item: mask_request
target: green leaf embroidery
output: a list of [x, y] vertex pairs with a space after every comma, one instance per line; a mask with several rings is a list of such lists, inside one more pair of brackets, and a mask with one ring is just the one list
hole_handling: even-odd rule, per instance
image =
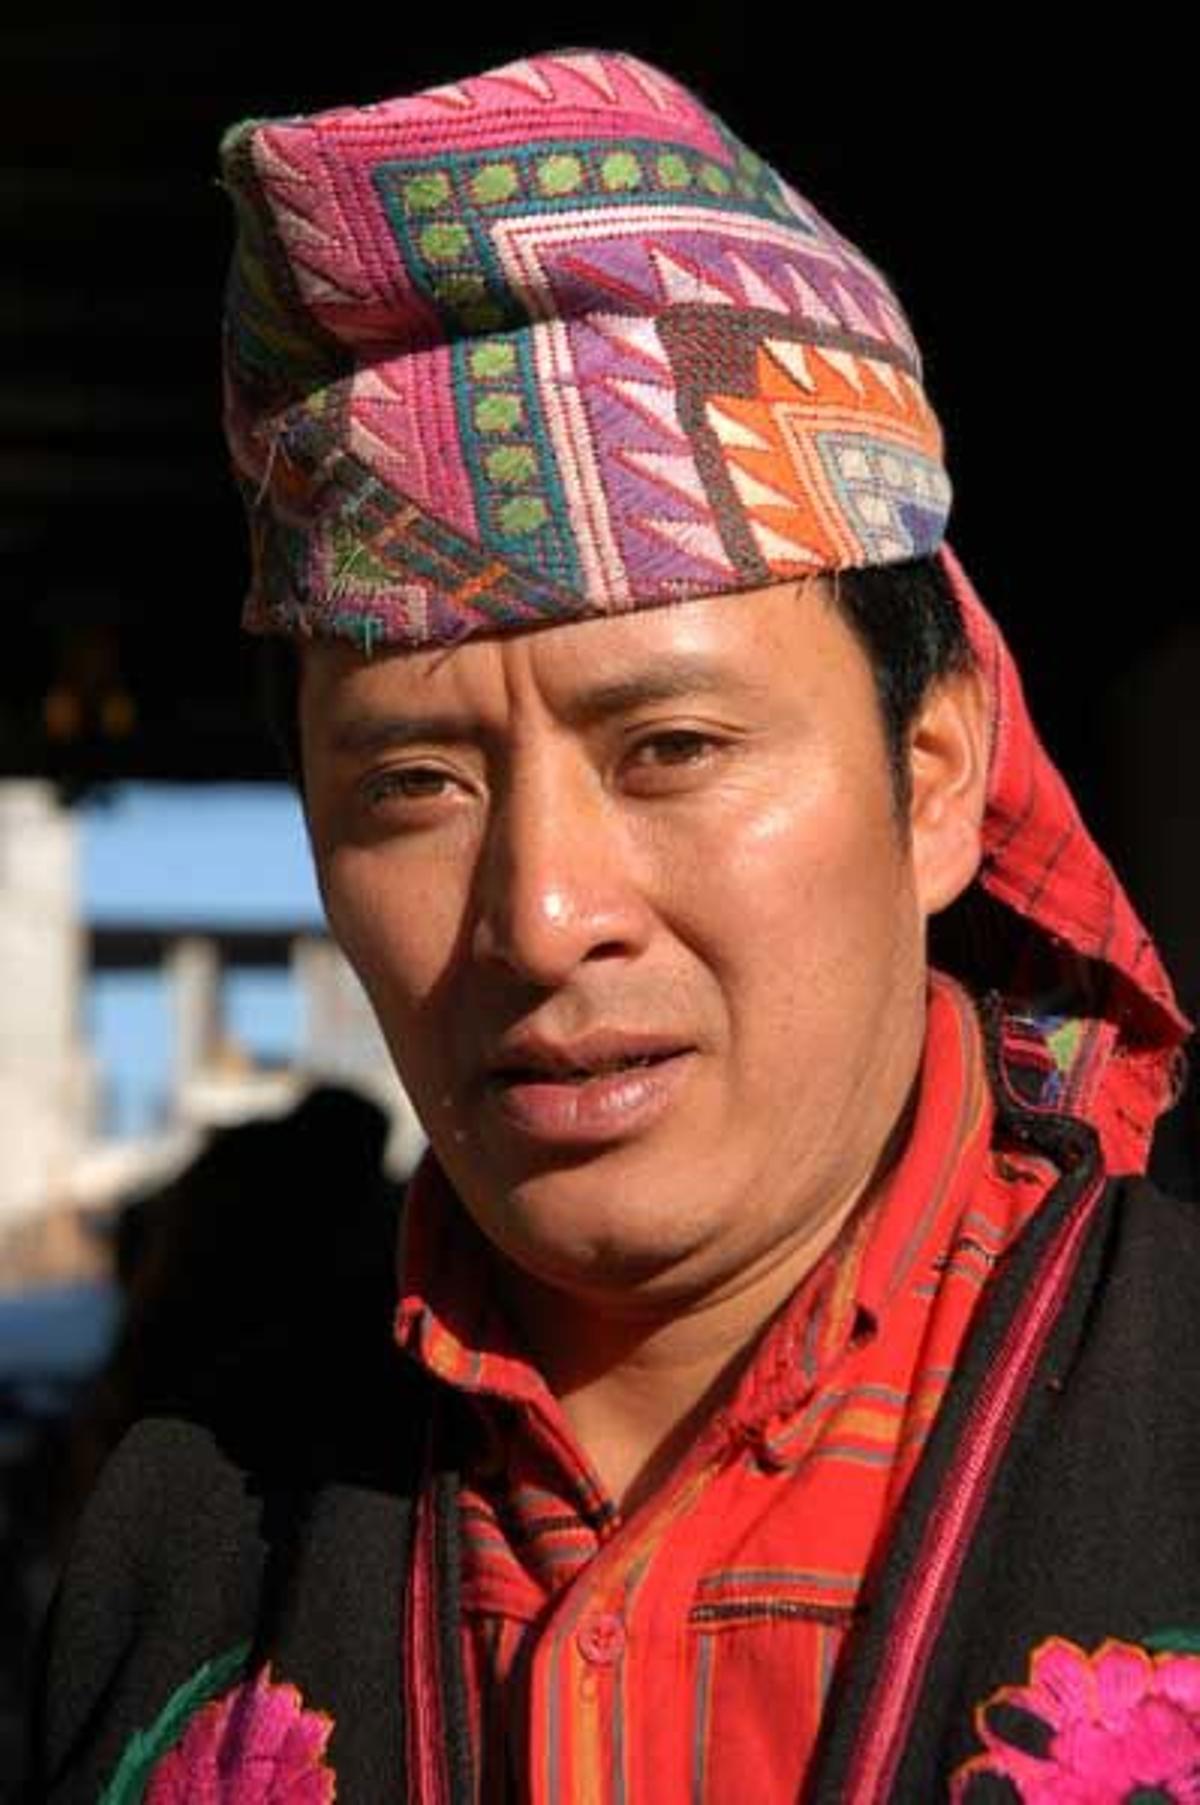
[[118, 1769], [98, 1800], [97, 1805], [140, 1805], [147, 1783], [156, 1764], [179, 1740], [190, 1718], [241, 1676], [250, 1648], [248, 1641], [207, 1662], [172, 1694], [163, 1710], [148, 1730], [136, 1732], [124, 1751]]
[[1200, 1654], [1200, 1629], [1184, 1629], [1180, 1628], [1159, 1631], [1145, 1638], [1144, 1646], [1155, 1653]]

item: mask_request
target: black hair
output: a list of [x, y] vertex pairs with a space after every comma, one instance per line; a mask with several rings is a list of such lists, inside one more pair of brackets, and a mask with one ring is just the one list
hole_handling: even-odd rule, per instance
[[[872, 668], [898, 814], [906, 818], [909, 799], [908, 732], [919, 707], [932, 683], [972, 667], [972, 654], [960, 612], [940, 560], [931, 556], [900, 563], [838, 572], [831, 581], [835, 605], [858, 640]], [[264, 702], [268, 723], [291, 782], [303, 788], [298, 714], [299, 658], [294, 641], [270, 637], [263, 642], [262, 670]]]
[[958, 605], [941, 561], [935, 555], [900, 563], [839, 572], [833, 579], [836, 605], [867, 656], [873, 674], [898, 812], [906, 818], [910, 799], [909, 730], [926, 693], [934, 682], [972, 669], [973, 655]]

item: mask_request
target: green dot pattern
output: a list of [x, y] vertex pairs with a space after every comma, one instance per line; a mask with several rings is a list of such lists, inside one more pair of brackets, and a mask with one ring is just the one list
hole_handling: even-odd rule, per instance
[[600, 173], [603, 186], [610, 191], [635, 189], [642, 183], [642, 170], [637, 158], [630, 152], [613, 152], [601, 160]]
[[451, 198], [451, 186], [448, 176], [442, 172], [429, 172], [412, 178], [405, 182], [403, 188], [403, 204], [409, 212], [432, 212], [446, 203]]
[[495, 394], [481, 397], [475, 405], [475, 423], [481, 432], [495, 432], [510, 431], [522, 422], [522, 403], [520, 397], [506, 394]]
[[533, 449], [527, 446], [505, 446], [490, 451], [485, 460], [485, 466], [488, 474], [494, 481], [505, 484], [529, 483], [537, 474], [536, 458]]
[[716, 164], [706, 163], [700, 167], [699, 178], [702, 185], [711, 193], [718, 195], [727, 195], [732, 187], [730, 175]]
[[420, 247], [424, 255], [432, 262], [448, 263], [456, 261], [465, 256], [470, 247], [469, 233], [464, 225], [446, 222], [434, 224], [424, 228], [420, 235]]
[[533, 531], [545, 524], [549, 516], [547, 505], [541, 498], [534, 496], [519, 496], [505, 502], [498, 511], [498, 518], [502, 531], [509, 535], [522, 535]]
[[516, 351], [514, 345], [507, 343], [492, 343], [471, 348], [469, 358], [471, 374], [479, 380], [496, 380], [510, 375], [516, 370]]
[[664, 153], [657, 159], [657, 171], [659, 180], [664, 187], [670, 189], [684, 189], [690, 184], [691, 176], [686, 160], [678, 153]]
[[482, 205], [496, 205], [509, 199], [519, 190], [520, 180], [516, 167], [510, 163], [495, 163], [482, 167], [471, 179], [470, 190], [473, 200]]
[[550, 196], [559, 196], [577, 191], [583, 184], [585, 177], [583, 165], [577, 156], [569, 154], [561, 154], [548, 157], [537, 164], [537, 179], [542, 192]]

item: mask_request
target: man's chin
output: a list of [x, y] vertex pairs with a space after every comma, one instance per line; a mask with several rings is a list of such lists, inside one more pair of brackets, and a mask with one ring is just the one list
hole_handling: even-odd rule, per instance
[[711, 1237], [691, 1214], [695, 1199], [694, 1189], [673, 1208], [670, 1191], [662, 1187], [639, 1208], [637, 1189], [622, 1184], [615, 1208], [613, 1184], [594, 1187], [595, 1173], [555, 1171], [530, 1180], [476, 1216], [477, 1225], [502, 1259], [543, 1284], [573, 1295], [630, 1299], [635, 1293], [649, 1299], [686, 1295], [695, 1289], [699, 1275], [709, 1262]]

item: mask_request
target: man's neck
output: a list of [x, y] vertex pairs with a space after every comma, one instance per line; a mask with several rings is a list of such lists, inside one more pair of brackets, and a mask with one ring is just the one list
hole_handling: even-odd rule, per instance
[[731, 1396], [764, 1331], [829, 1248], [863, 1196], [863, 1185], [819, 1225], [722, 1287], [700, 1298], [648, 1300], [631, 1310], [628, 1300], [569, 1294], [508, 1269], [501, 1281], [508, 1309], [522, 1332], [531, 1356], [559, 1400], [571, 1428], [611, 1496], [627, 1514], [655, 1491], [714, 1413]]

